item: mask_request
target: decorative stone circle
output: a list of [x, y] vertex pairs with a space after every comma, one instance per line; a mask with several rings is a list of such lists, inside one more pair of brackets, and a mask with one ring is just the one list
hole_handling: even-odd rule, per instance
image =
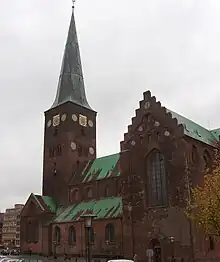
[[64, 121], [66, 120], [67, 116], [68, 115], [64, 114], [61, 116], [61, 121], [65, 122]]
[[78, 119], [78, 118], [76, 114], [74, 114], [72, 115], [72, 119], [75, 123]]
[[77, 147], [75, 142], [71, 142], [71, 145], [70, 146], [73, 151], [76, 150], [76, 146]]
[[148, 109], [150, 106], [150, 102], [145, 102], [144, 107], [146, 109]]

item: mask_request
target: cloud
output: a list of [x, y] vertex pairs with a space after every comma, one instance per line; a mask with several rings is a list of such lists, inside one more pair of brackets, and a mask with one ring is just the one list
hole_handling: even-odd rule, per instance
[[[87, 96], [92, 107], [98, 111], [98, 154], [102, 155], [119, 150], [119, 143], [127, 129], [135, 110], [138, 106], [144, 91], [150, 89], [152, 93], [167, 107], [181, 113], [207, 127], [220, 127], [220, 119], [216, 115], [220, 108], [218, 98], [220, 94], [219, 83], [220, 59], [220, 20], [219, 15], [220, 1], [190, 0], [169, 0], [165, 2], [161, 0], [140, 0], [136, 2], [130, 0], [112, 1], [94, 0], [81, 0], [76, 2], [75, 12], [85, 79]], [[41, 192], [44, 112], [52, 103], [55, 95], [63, 51], [68, 29], [71, 11], [71, 2], [59, 0], [22, 0], [9, 0], [1, 4], [0, 43], [1, 114], [0, 163], [0, 172], [2, 176], [0, 188], [0, 207], [3, 209], [16, 203], [25, 201], [30, 192]]]

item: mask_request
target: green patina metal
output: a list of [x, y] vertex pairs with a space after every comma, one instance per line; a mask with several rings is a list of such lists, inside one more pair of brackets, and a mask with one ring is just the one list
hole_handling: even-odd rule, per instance
[[211, 132], [213, 135], [214, 137], [215, 135], [216, 140], [219, 140], [220, 136], [220, 128], [216, 129], [211, 130]]
[[120, 175], [120, 173], [117, 167], [117, 163], [118, 163], [120, 157], [120, 153], [118, 153], [116, 154], [110, 155], [103, 157], [98, 158], [94, 160], [93, 161], [90, 167], [83, 172], [82, 175], [84, 178], [83, 177], [83, 182], [89, 182], [92, 180], [99, 180], [110, 177], [111, 175], [118, 176]]
[[178, 123], [178, 124], [182, 124], [184, 127], [184, 134], [192, 138], [212, 146], [216, 141], [218, 135], [215, 134], [215, 132], [220, 134], [220, 129], [217, 129], [212, 131], [205, 128], [186, 118], [168, 109], [165, 109], [172, 114], [172, 117], [177, 119]]
[[45, 196], [41, 196], [42, 199], [46, 205], [51, 211], [51, 212], [55, 213], [57, 210], [57, 204], [55, 200], [51, 197]]
[[85, 202], [82, 202], [78, 204], [75, 204], [65, 208], [61, 207], [57, 209], [57, 214], [53, 221], [53, 223], [58, 223], [74, 221], [78, 221], [82, 215], [88, 214], [92, 214], [96, 216], [95, 219], [113, 218], [118, 217], [121, 215], [122, 211], [122, 198], [120, 197], [109, 197], [111, 198], [107, 198], [99, 200], [93, 200]]
[[91, 109], [88, 103], [86, 96], [84, 84], [83, 74], [80, 55], [79, 47], [75, 23], [74, 13], [73, 11], [72, 15], [66, 44], [62, 63], [60, 75], [58, 85], [57, 92], [54, 103], [51, 108], [56, 107], [66, 102], [72, 102], [81, 106]]

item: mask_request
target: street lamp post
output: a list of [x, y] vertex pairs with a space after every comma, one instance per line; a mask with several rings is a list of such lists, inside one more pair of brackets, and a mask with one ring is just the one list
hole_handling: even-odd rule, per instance
[[86, 262], [90, 262], [92, 261], [91, 246], [91, 233], [92, 225], [92, 221], [96, 216], [92, 214], [88, 214], [86, 215], [82, 215], [81, 218], [84, 219], [85, 235], [85, 245], [86, 253], [85, 251], [86, 258]]
[[175, 262], [174, 251], [174, 246], [175, 238], [171, 236], [170, 239], [171, 247], [172, 251], [172, 255], [171, 262]]
[[54, 248], [53, 252], [53, 256], [55, 260], [56, 258], [56, 251], [57, 241], [55, 239], [53, 242], [54, 246], [53, 250]]

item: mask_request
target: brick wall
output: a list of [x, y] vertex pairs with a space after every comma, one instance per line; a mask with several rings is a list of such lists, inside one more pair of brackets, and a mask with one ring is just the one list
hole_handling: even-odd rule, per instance
[[[93, 226], [95, 234], [95, 241], [92, 247], [93, 253], [98, 255], [103, 254], [109, 254], [114, 253], [119, 255], [123, 253], [123, 241], [122, 223], [120, 219], [111, 219], [109, 220], [101, 220], [93, 221]], [[60, 245], [56, 245], [56, 254], [61, 255], [65, 253], [69, 254], [78, 255], [85, 255], [85, 235], [84, 226], [83, 222], [76, 222], [74, 223], [67, 223], [58, 225], [61, 230], [61, 238]], [[115, 242], [112, 244], [107, 244], [105, 241], [105, 228], [108, 223], [113, 223], [115, 230]], [[76, 245], [70, 247], [68, 243], [68, 238], [69, 228], [74, 225], [76, 232]], [[53, 225], [52, 228], [53, 232], [57, 225]], [[53, 244], [52, 249], [54, 253], [55, 246]]]

